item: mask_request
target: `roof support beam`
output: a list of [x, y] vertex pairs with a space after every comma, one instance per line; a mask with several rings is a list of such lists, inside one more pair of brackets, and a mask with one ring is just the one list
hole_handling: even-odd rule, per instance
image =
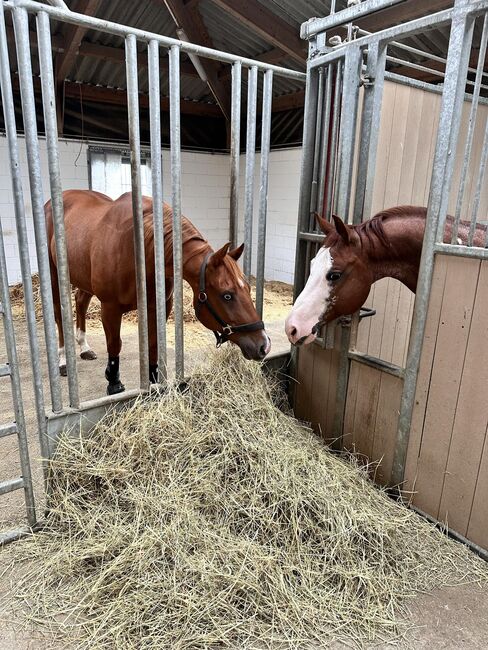
[[[209, 47], [214, 47], [197, 6], [188, 6], [181, 0], [160, 0], [165, 4], [173, 19], [177, 27], [183, 30], [190, 41], [202, 45]], [[218, 77], [220, 70], [220, 65], [212, 60], [199, 57], [199, 61], [205, 73], [207, 83], [211, 92], [221, 109], [227, 121], [230, 121], [230, 93], [224, 84]]]
[[264, 39], [287, 54], [295, 60], [303, 64], [307, 56], [307, 48], [305, 42], [300, 39], [299, 31], [290, 25], [270, 10], [254, 0], [211, 0], [217, 5]]

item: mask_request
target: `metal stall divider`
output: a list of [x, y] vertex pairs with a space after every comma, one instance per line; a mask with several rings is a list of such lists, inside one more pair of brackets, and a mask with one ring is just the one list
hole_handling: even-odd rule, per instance
[[245, 182], [244, 213], [244, 239], [245, 245], [243, 257], [243, 269], [245, 276], [249, 279], [251, 274], [252, 254], [252, 236], [254, 204], [254, 180], [256, 129], [257, 105], [257, 94], [258, 70], [256, 66], [252, 66], [248, 71], [247, 119], [246, 128], [246, 159]]
[[[268, 174], [273, 76], [278, 75], [305, 82], [303, 73], [156, 34], [146, 31], [70, 11], [62, 0], [46, 5], [30, 0], [7, 0], [0, 5], [1, 90], [8, 144], [30, 349], [37, 421], [43, 458], [48, 459], [54, 452], [58, 435], [66, 425], [88, 428], [109, 408], [132, 399], [149, 388], [149, 349], [147, 296], [141, 185], [137, 48], [138, 41], [146, 44], [148, 60], [156, 298], [159, 380], [164, 385], [168, 377], [166, 333], [166, 291], [162, 179], [159, 50], [165, 47], [169, 52], [171, 180], [173, 218], [173, 271], [175, 314], [175, 374], [178, 381], [184, 380], [181, 179], [180, 86], [180, 51], [232, 64], [233, 86], [232, 101], [230, 223], [231, 239], [236, 240], [239, 182], [241, 73], [242, 65], [249, 69], [249, 90], [248, 140], [246, 166], [246, 221], [247, 275], [251, 272], [253, 189], [258, 71], [264, 72], [264, 80], [259, 212], [258, 271], [257, 276], [258, 310], [262, 310], [263, 296]], [[71, 292], [65, 236], [61, 179], [59, 159], [50, 28], [51, 19], [100, 31], [125, 38], [128, 109], [139, 331], [139, 389], [80, 402], [76, 364], [76, 349], [71, 310]], [[48, 412], [45, 405], [41, 369], [41, 350], [38, 339], [28, 241], [4, 11], [10, 11], [13, 15], [35, 232], [37, 254], [40, 278], [52, 411]], [[68, 374], [69, 406], [63, 404], [59, 371], [55, 315], [50, 280], [51, 272], [48, 251], [28, 26], [28, 13], [36, 16], [44, 119], [45, 125], [62, 316]], [[33, 527], [36, 522], [18, 366], [5, 274], [3, 268], [4, 256], [0, 255], [2, 270], [2, 299], [14, 399], [16, 423], [0, 429], [0, 436], [18, 433], [23, 477], [14, 486], [25, 489], [28, 526]], [[11, 532], [0, 538], [0, 543], [26, 531]], [[0, 494], [10, 490], [9, 486], [0, 482]]]

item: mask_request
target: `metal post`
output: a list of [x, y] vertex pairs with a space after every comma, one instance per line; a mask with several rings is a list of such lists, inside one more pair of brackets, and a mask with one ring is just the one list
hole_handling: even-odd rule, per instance
[[376, 165], [377, 148], [380, 126], [386, 56], [387, 47], [385, 43], [374, 43], [369, 46], [366, 73], [364, 85], [364, 94], [360, 136], [356, 186], [353, 216], [353, 224], [361, 223], [364, 217], [369, 218], [371, 214], [373, 190]]
[[471, 157], [472, 146], [479, 102], [481, 83], [483, 73], [488, 37], [488, 14], [485, 14], [481, 39], [478, 62], [472, 99], [464, 155], [459, 188], [457, 198], [455, 213], [455, 219], [452, 230], [451, 244], [457, 243], [459, 225], [466, 186], [467, 174]]
[[152, 182], [154, 245], [156, 304], [157, 333], [158, 341], [158, 356], [159, 376], [165, 381], [167, 376], [166, 305], [165, 274], [164, 233], [161, 145], [160, 90], [159, 43], [152, 39], [148, 46], [149, 105], [150, 115], [151, 164]]
[[314, 222], [313, 212], [317, 211], [318, 207], [318, 191], [320, 164], [320, 157], [322, 149], [321, 145], [322, 141], [323, 131], [324, 89], [324, 71], [321, 67], [319, 70], [318, 93], [315, 132], [315, 137], [312, 180], [311, 193], [311, 205], [308, 230], [312, 230]]
[[332, 125], [329, 149], [329, 169], [327, 187], [326, 203], [327, 211], [324, 218], [331, 219], [335, 197], [336, 172], [338, 149], [338, 143], [337, 141], [339, 129], [341, 108], [340, 110], [340, 100], [342, 92], [342, 60], [336, 62], [336, 74], [334, 94]]
[[139, 352], [140, 385], [141, 389], [147, 389], [149, 385], [148, 338], [148, 320], [147, 307], [144, 229], [140, 168], [139, 100], [138, 95], [137, 44], [135, 35], [127, 35], [125, 43], [127, 88], [128, 118], [130, 155], [134, 238], [134, 257], [137, 295], [138, 317]]
[[259, 200], [258, 223], [257, 263], [256, 282], [256, 309], [261, 319], [263, 312], [264, 286], [265, 258], [266, 228], [268, 193], [268, 175], [271, 129], [273, 72], [269, 69], [264, 75], [262, 115], [261, 156], [260, 165], [260, 179]]
[[[38, 49], [42, 88], [42, 96], [50, 181], [52, 216], [56, 254], [56, 263], [64, 338], [70, 406], [76, 409], [80, 404], [76, 358], [76, 346], [73, 328], [73, 320], [71, 290], [64, 221], [64, 210], [58, 148], [54, 79], [53, 74], [51, 40], [49, 18], [45, 12], [39, 12], [37, 19]], [[52, 345], [51, 354], [56, 353], [55, 342], [52, 337], [46, 337], [47, 345]], [[59, 386], [59, 373], [55, 367], [56, 380]]]
[[415, 303], [400, 411], [396, 444], [391, 477], [392, 484], [399, 485], [403, 482], [420, 359], [427, 315], [434, 264], [434, 248], [439, 232], [442, 239], [454, 162], [454, 156], [449, 153], [454, 150], [458, 136], [464, 97], [465, 84], [474, 25], [474, 17], [466, 15], [470, 0], [458, 0], [455, 6], [451, 28], [446, 74], [446, 78], [442, 100], [436, 147], [427, 213], [423, 247], [419, 270]]
[[241, 80], [242, 64], [238, 61], [232, 65], [232, 91], [231, 114], [231, 132], [230, 155], [231, 162], [230, 179], [230, 208], [229, 239], [233, 248], [237, 245], [238, 206], [239, 196], [239, 172], [240, 150], [241, 107]]
[[326, 66], [326, 77], [325, 100], [320, 159], [318, 191], [317, 212], [323, 217], [323, 209], [325, 189], [326, 173], [326, 169], [330, 146], [329, 139], [329, 133], [332, 97], [332, 86], [333, 66]]
[[252, 66], [248, 72], [247, 122], [246, 141], [246, 163], [245, 186], [244, 209], [244, 237], [245, 245], [243, 261], [243, 271], [248, 279], [251, 273], [252, 253], [253, 206], [254, 198], [254, 175], [255, 153], [256, 125], [257, 103], [257, 75], [258, 71], [256, 66]]
[[181, 201], [181, 144], [180, 121], [180, 46], [172, 46], [169, 53], [170, 99], [170, 130], [171, 164], [172, 201], [173, 221], [173, 257], [174, 291], [175, 337], [175, 367], [177, 380], [182, 381], [184, 377], [184, 350], [183, 327], [183, 282], [182, 269], [183, 265], [182, 246]]
[[3, 234], [2, 228], [0, 223], [0, 310], [3, 310], [3, 321], [8, 363], [9, 365], [14, 412], [17, 435], [22, 476], [26, 507], [27, 521], [31, 527], [35, 525], [36, 521], [35, 503], [32, 485], [31, 471], [26, 431], [18, 360], [14, 328], [10, 300]]

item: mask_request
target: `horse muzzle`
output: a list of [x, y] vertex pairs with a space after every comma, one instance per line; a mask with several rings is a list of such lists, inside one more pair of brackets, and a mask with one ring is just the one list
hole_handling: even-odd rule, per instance
[[236, 337], [235, 343], [240, 349], [244, 357], [249, 360], [261, 361], [268, 355], [271, 349], [271, 341], [264, 329], [247, 334], [241, 334], [238, 338]]

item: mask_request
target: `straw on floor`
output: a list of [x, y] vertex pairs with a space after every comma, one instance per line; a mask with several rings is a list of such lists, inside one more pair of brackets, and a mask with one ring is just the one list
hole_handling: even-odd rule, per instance
[[132, 408], [107, 416], [88, 439], [64, 437], [51, 464], [52, 506], [44, 531], [15, 547], [15, 558], [26, 561], [24, 575], [14, 589], [31, 619], [74, 641], [73, 647], [94, 649], [193, 650], [208, 648], [325, 648], [332, 638], [358, 646], [369, 640], [392, 639], [403, 633], [402, 613], [410, 597], [421, 591], [468, 580], [487, 581], [488, 569], [478, 558], [372, 486], [364, 471], [331, 453], [308, 428], [275, 406], [276, 393], [258, 364], [243, 361], [235, 349], [221, 350], [192, 375], [188, 390], [140, 400]]

